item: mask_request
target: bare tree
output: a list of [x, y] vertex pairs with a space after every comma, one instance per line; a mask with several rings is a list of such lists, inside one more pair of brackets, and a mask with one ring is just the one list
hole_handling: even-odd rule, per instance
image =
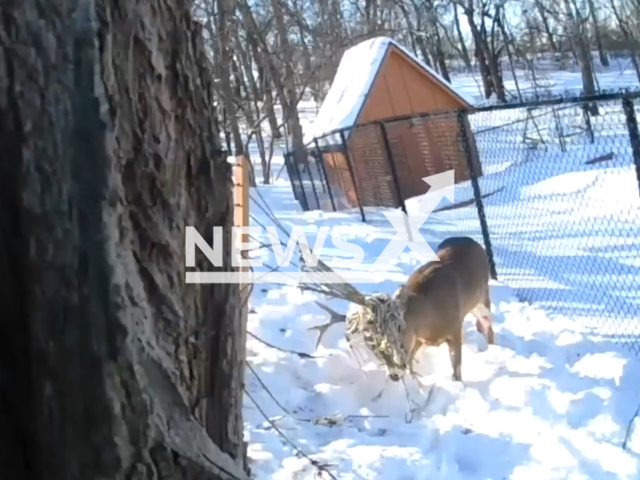
[[[228, 117], [228, 124], [232, 135], [234, 146], [234, 153], [236, 156], [245, 155], [244, 147], [239, 125], [235, 101], [237, 97], [234, 94], [232, 83], [231, 66], [232, 55], [231, 50], [230, 31], [232, 27], [232, 22], [235, 9], [235, 0], [215, 0], [217, 11], [217, 28], [215, 33], [218, 40], [216, 44], [219, 51], [219, 79], [221, 87], [222, 97]], [[208, 20], [210, 28], [213, 23], [212, 13], [211, 12]], [[213, 12], [213, 7], [208, 10]]]
[[546, 35], [547, 41], [552, 53], [556, 54], [561, 53], [556, 43], [555, 36], [551, 28], [550, 24], [550, 20], [549, 11], [547, 7], [542, 0], [534, 0], [535, 9], [539, 17], [544, 30], [544, 34]]
[[458, 5], [455, 3], [453, 3], [454, 22], [455, 28], [458, 38], [462, 59], [467, 69], [471, 71], [471, 62], [470, 58], [465, 41], [461, 28], [459, 18], [458, 9]]
[[500, 30], [504, 47], [508, 58], [509, 64], [516, 88], [518, 98], [521, 102], [523, 98], [520, 88], [514, 63], [514, 59], [511, 50], [511, 46], [515, 43], [507, 31], [506, 25], [506, 21], [503, 10], [504, 4], [498, 4], [495, 8], [495, 16], [497, 25]]
[[587, 0], [589, 9], [589, 15], [591, 19], [593, 26], [594, 37], [599, 56], [600, 62], [604, 67], [609, 67], [609, 62], [608, 57], [604, 49], [600, 25], [595, 5], [593, 0]]
[[[275, 148], [273, 140], [281, 138], [280, 128], [285, 126], [288, 133], [287, 149], [302, 152], [302, 128], [297, 106], [306, 91], [319, 105], [326, 94], [345, 50], [365, 39], [380, 35], [390, 36], [403, 43], [429, 66], [437, 70], [447, 81], [460, 66], [469, 71], [478, 69], [484, 96], [504, 101], [512, 93], [523, 99], [520, 76], [525, 75], [532, 81], [534, 91], [544, 87], [546, 61], [550, 59], [552, 68], [566, 69], [578, 65], [582, 72], [584, 93], [596, 92], [597, 84], [590, 52], [592, 46], [598, 48], [602, 65], [607, 65], [610, 50], [621, 44], [630, 51], [632, 64], [637, 65], [637, 41], [640, 25], [636, 18], [638, 0], [609, 0], [611, 17], [592, 0], [586, 0], [578, 5], [575, 0], [563, 0], [559, 3], [545, 0], [395, 0], [388, 2], [373, 0], [346, 4], [340, 0], [316, 3], [297, 0], [199, 0], [213, 13], [206, 24], [214, 61], [217, 92], [220, 100], [223, 129], [230, 149], [232, 141], [239, 153], [240, 135], [244, 135], [244, 152], [250, 143], [260, 154], [264, 183], [270, 183], [270, 159]], [[502, 75], [504, 66], [510, 70], [516, 86], [516, 92], [506, 92]], [[471, 32], [470, 39], [465, 38], [459, 14], [461, 10]], [[513, 16], [512, 11], [522, 11], [521, 17]], [[470, 58], [469, 49], [473, 51], [474, 61]]]
[[627, 46], [631, 62], [633, 66], [639, 82], [640, 82], [640, 68], [637, 55], [639, 42], [632, 25], [627, 17], [621, 12], [621, 8], [616, 4], [615, 0], [609, 0], [609, 3], [618, 26], [620, 29], [622, 38], [623, 38]]
[[[475, 48], [475, 54], [480, 70], [486, 98], [490, 97], [495, 93], [498, 100], [502, 101], [506, 100], [505, 90], [500, 69], [500, 49], [496, 48], [495, 41], [495, 30], [496, 24], [494, 19], [489, 10], [491, 5], [489, 0], [480, 0], [476, 6], [476, 0], [457, 0], [467, 18], [468, 23], [474, 40]], [[488, 18], [492, 20], [492, 25], [488, 30], [486, 22]]]
[[285, 13], [282, 5], [279, 0], [271, 0], [271, 6], [273, 10], [275, 28], [280, 49], [279, 54], [278, 69], [276, 69], [276, 63], [273, 55], [269, 58], [273, 59], [271, 64], [274, 77], [276, 71], [282, 72], [283, 80], [278, 84], [279, 96], [283, 111], [283, 114], [288, 124], [292, 150], [294, 154], [296, 162], [304, 163], [303, 156], [307, 155], [304, 150], [303, 133], [297, 108], [298, 102], [298, 92], [296, 88], [296, 74], [293, 62], [294, 55], [289, 40], [285, 18]]

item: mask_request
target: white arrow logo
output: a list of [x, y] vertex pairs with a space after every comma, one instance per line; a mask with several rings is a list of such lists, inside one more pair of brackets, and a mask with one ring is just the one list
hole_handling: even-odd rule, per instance
[[406, 247], [423, 257], [425, 261], [435, 261], [440, 260], [419, 231], [423, 224], [439, 203], [443, 197], [454, 202], [454, 169], [442, 173], [422, 178], [425, 182], [431, 186], [427, 193], [423, 196], [418, 205], [418, 214], [409, 218], [403, 211], [384, 212], [385, 215], [396, 231], [395, 235], [368, 272], [372, 273], [380, 273], [387, 272], [395, 263]]

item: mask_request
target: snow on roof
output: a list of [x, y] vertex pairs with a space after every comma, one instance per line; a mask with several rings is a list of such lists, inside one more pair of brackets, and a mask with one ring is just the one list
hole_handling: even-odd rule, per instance
[[357, 44], [346, 51], [343, 55], [329, 92], [323, 102], [315, 121], [304, 135], [304, 143], [307, 144], [314, 139], [334, 130], [350, 127], [354, 125], [357, 119], [389, 48], [392, 45], [410, 58], [421, 68], [426, 71], [448, 90], [467, 104], [472, 105], [475, 101], [457, 90], [434, 70], [423, 63], [414, 55], [395, 41], [387, 37], [376, 37]]

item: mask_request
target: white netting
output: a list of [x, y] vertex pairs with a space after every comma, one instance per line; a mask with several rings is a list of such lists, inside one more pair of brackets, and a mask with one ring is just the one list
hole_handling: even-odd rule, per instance
[[407, 298], [406, 289], [402, 287], [397, 290], [393, 296], [380, 293], [365, 296], [366, 305], [360, 306], [346, 317], [346, 332], [348, 338], [354, 335], [361, 334], [365, 344], [373, 353], [390, 371], [405, 372], [410, 366], [409, 352], [405, 348], [404, 340], [406, 327], [404, 319]]

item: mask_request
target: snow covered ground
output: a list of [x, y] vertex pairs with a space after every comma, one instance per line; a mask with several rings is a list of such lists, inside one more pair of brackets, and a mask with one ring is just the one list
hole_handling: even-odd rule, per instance
[[[385, 381], [385, 373], [363, 349], [355, 356], [346, 346], [343, 326], [335, 325], [327, 332], [318, 351], [314, 353], [315, 334], [306, 329], [327, 321], [327, 315], [313, 301], [322, 301], [341, 313], [348, 309], [346, 302], [330, 301], [291, 285], [256, 284], [250, 303], [244, 419], [252, 471], [256, 479], [298, 479], [331, 478], [326, 472], [319, 478], [316, 473], [324, 468], [338, 479], [561, 479], [635, 479], [640, 477], [640, 419], [635, 418], [640, 402], [640, 361], [614, 343], [585, 312], [604, 301], [618, 319], [626, 310], [630, 328], [638, 328], [638, 312], [637, 247], [631, 248], [640, 230], [640, 195], [632, 189], [633, 173], [626, 158], [596, 169], [572, 165], [535, 175], [535, 162], [525, 163], [517, 176], [519, 185], [501, 181], [516, 158], [496, 158], [484, 182], [504, 189], [487, 206], [489, 218], [500, 219], [490, 226], [496, 233], [494, 243], [498, 264], [514, 266], [500, 279], [518, 290], [493, 281], [491, 294], [496, 326], [496, 345], [488, 346], [469, 320], [466, 326], [462, 365], [463, 386], [452, 381], [447, 346], [428, 349], [417, 359], [421, 385], [410, 379], [405, 385]], [[366, 212], [372, 219], [364, 225], [355, 212], [300, 212], [284, 170], [275, 184], [254, 189], [252, 213], [263, 226], [274, 224], [257, 204], [274, 213], [289, 232], [296, 225], [303, 228], [312, 247], [320, 226], [342, 227], [348, 240], [363, 247], [366, 265], [373, 263], [395, 232], [379, 211]], [[433, 247], [448, 234], [479, 235], [474, 208], [445, 211], [429, 219], [423, 233]], [[407, 249], [399, 260], [392, 278], [378, 285], [356, 285], [362, 292], [393, 291], [423, 260]], [[627, 290], [611, 298], [591, 289], [599, 269], [611, 269], [607, 261], [627, 267], [617, 278], [599, 280], [624, 283]], [[554, 306], [542, 302], [555, 289], [569, 288], [581, 297]], [[613, 215], [624, 224], [624, 234], [612, 239], [606, 224]], [[607, 258], [607, 247], [630, 245], [628, 259]], [[522, 218], [537, 213], [546, 231], [531, 231]], [[515, 291], [539, 292], [541, 302], [529, 304], [516, 297]], [[581, 212], [562, 207], [577, 196], [581, 199]], [[260, 255], [265, 263], [275, 265], [272, 252], [261, 248]], [[456, 187], [456, 202], [468, 196], [468, 185]], [[328, 239], [324, 251], [329, 256], [341, 256]], [[274, 158], [273, 172], [281, 170], [282, 157]], [[615, 310], [624, 297], [632, 308]], [[573, 235], [552, 236], [561, 226]], [[575, 266], [578, 261], [587, 272], [581, 278]], [[586, 156], [606, 148], [597, 143]], [[306, 106], [307, 120], [312, 121], [312, 109]], [[554, 155], [553, 150], [527, 156]], [[534, 265], [530, 272], [518, 265]]]

